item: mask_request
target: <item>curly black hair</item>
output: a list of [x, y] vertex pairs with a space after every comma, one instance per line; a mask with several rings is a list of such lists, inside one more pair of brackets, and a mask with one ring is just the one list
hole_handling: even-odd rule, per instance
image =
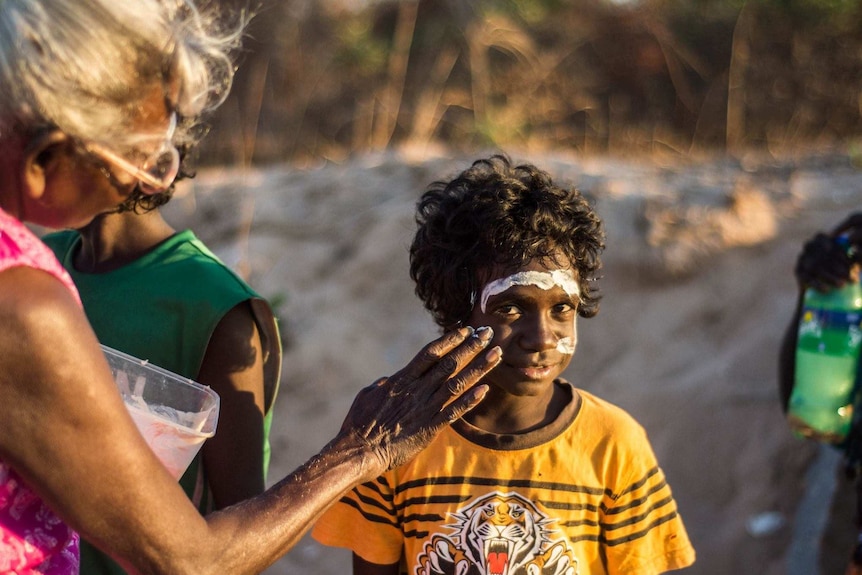
[[[121, 204], [116, 207], [115, 212], [120, 213], [131, 211], [140, 214], [148, 212], [167, 204], [175, 193], [176, 184], [185, 179], [193, 179], [196, 175], [197, 143], [205, 135], [209, 128], [207, 124], [200, 124], [187, 129], [193, 134], [193, 140], [177, 145], [180, 161], [179, 171], [175, 179], [167, 189], [155, 194], [144, 193], [137, 184]], [[186, 120], [180, 118], [181, 122]]]
[[155, 194], [148, 194], [142, 191], [139, 186], [135, 186], [131, 193], [113, 210], [117, 213], [129, 212], [129, 211], [141, 214], [151, 211], [164, 205], [172, 198], [175, 191], [175, 186], [177, 182], [186, 177], [179, 173], [177, 177], [167, 189]]
[[[571, 265], [576, 271], [581, 292], [580, 317], [596, 316], [601, 297], [595, 284], [595, 274], [601, 267], [600, 253], [604, 248], [604, 234], [601, 220], [585, 197], [577, 189], [558, 187], [548, 174], [531, 164], [513, 165], [507, 156], [498, 154], [475, 162], [451, 181], [436, 181], [429, 186], [417, 204], [416, 221], [418, 228], [410, 249], [410, 274], [416, 285], [415, 292], [441, 327], [451, 329], [468, 319], [478, 293], [494, 269], [502, 268], [514, 271], [536, 258], [547, 259], [561, 265]], [[561, 255], [568, 261], [557, 261]]]

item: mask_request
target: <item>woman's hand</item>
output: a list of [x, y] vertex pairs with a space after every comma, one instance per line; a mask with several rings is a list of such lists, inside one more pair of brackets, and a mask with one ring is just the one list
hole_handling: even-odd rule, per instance
[[407, 366], [391, 377], [381, 379], [360, 391], [347, 415], [339, 435], [353, 437], [375, 454], [380, 466], [370, 477], [408, 461], [431, 442], [443, 427], [456, 420], [479, 403], [487, 391], [487, 386], [475, 386], [479, 380], [499, 363], [502, 354], [498, 347], [480, 355], [493, 337], [491, 328], [463, 328], [447, 334], [426, 346]]

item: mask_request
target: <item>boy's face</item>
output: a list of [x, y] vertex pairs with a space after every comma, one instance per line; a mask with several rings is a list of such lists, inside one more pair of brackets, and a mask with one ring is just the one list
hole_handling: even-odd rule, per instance
[[533, 260], [527, 265], [512, 272], [493, 273], [474, 306], [468, 324], [476, 327], [488, 325], [494, 330], [494, 338], [488, 347], [498, 345], [502, 348], [502, 362], [483, 379], [505, 393], [516, 396], [535, 396], [552, 392], [552, 383], [569, 365], [577, 343], [576, 323], [579, 288], [574, 269], [547, 261]]

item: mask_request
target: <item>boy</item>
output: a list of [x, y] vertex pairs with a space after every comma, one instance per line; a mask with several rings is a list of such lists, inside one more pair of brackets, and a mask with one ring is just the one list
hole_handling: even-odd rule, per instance
[[450, 182], [434, 182], [418, 203], [418, 229], [411, 248], [411, 273], [418, 295], [440, 326], [487, 325], [493, 329], [493, 344], [502, 347], [502, 362], [483, 379], [491, 387], [481, 404], [445, 431], [412, 461], [354, 489], [319, 520], [313, 536], [323, 543], [352, 549], [355, 574], [466, 575], [541, 575], [654, 574], [691, 565], [695, 555], [666, 482], [642, 428], [626, 412], [559, 378], [572, 359], [577, 341], [576, 316], [593, 317], [598, 311], [599, 296], [594, 281], [604, 244], [601, 221], [578, 191], [557, 187], [546, 173], [530, 165], [513, 167], [505, 156], [479, 160]]

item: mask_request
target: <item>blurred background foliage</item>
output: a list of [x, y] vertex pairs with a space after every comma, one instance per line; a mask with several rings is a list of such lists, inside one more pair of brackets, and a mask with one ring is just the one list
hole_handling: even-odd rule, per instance
[[[853, 144], [862, 128], [862, 1], [848, 0], [260, 0], [249, 28], [233, 90], [226, 104], [211, 118], [212, 134], [201, 146], [201, 163], [252, 164], [344, 158], [355, 152], [393, 147], [442, 145], [454, 150], [493, 147], [535, 151], [565, 149], [584, 154], [647, 154], [664, 151], [688, 154], [755, 150], [776, 154]], [[217, 0], [233, 9], [246, 5], [246, 0]]]

